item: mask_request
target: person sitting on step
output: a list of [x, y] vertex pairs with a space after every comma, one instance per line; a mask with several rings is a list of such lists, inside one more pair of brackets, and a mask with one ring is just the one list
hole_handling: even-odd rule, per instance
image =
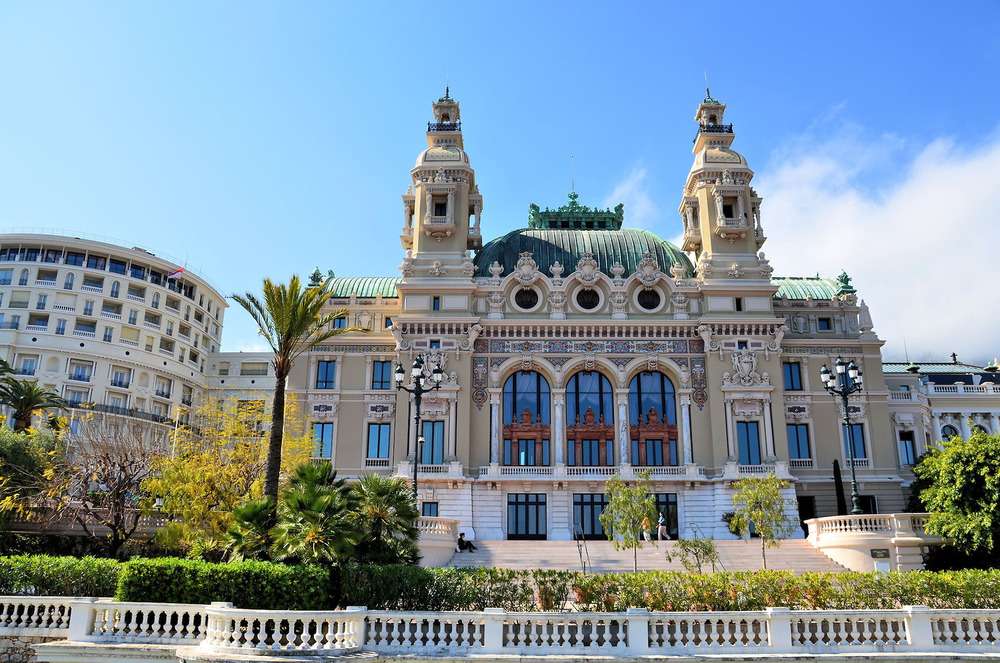
[[457, 543], [457, 552], [472, 552], [478, 549], [476, 547], [471, 541], [466, 540], [464, 532], [461, 532], [459, 536]]

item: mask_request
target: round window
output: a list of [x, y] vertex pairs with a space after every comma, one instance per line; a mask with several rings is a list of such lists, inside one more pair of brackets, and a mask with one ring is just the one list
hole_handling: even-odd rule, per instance
[[661, 305], [661, 296], [657, 290], [651, 288], [641, 290], [637, 295], [637, 301], [640, 307], [650, 311], [655, 310]]
[[533, 309], [538, 304], [539, 298], [537, 291], [531, 288], [522, 288], [515, 293], [514, 300], [518, 307], [526, 310]]
[[578, 290], [576, 297], [577, 304], [581, 309], [588, 310], [593, 310], [600, 304], [600, 295], [596, 290], [589, 288]]

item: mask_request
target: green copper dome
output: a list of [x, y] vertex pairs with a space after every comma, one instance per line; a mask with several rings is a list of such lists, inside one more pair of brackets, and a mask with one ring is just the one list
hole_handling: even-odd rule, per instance
[[635, 229], [598, 230], [525, 228], [512, 231], [487, 243], [477, 254], [475, 260], [477, 277], [490, 277], [490, 264], [496, 261], [504, 267], [503, 275], [511, 274], [521, 253], [530, 252], [540, 271], [548, 277], [552, 263], [559, 261], [563, 268], [563, 277], [572, 273], [583, 254], [591, 253], [597, 261], [601, 271], [611, 277], [611, 267], [616, 263], [622, 263], [627, 277], [635, 272], [638, 264], [646, 253], [650, 253], [662, 271], [669, 274], [671, 266], [678, 264], [685, 268], [689, 277], [695, 271], [688, 257], [677, 247], [649, 231]]

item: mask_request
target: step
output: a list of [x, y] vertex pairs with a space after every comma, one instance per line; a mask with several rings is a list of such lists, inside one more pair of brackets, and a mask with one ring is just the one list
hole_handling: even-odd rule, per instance
[[[468, 568], [483, 567], [526, 569], [542, 568], [547, 569], [581, 570], [580, 549], [585, 545], [584, 556], [588, 569], [603, 572], [630, 572], [633, 568], [633, 556], [631, 550], [616, 550], [609, 541], [589, 541], [579, 547], [573, 541], [475, 541], [478, 551], [471, 553], [456, 553], [451, 562], [451, 566]], [[837, 572], [846, 570], [802, 540], [787, 540], [779, 543], [778, 547], [767, 550], [768, 568], [798, 572], [817, 571]], [[762, 568], [759, 541], [717, 541], [716, 546], [720, 556], [719, 570], [757, 570]], [[640, 570], [684, 570], [677, 560], [668, 564], [663, 554], [667, 546], [674, 546], [674, 542], [661, 542], [656, 545], [647, 543], [638, 549], [636, 556]]]

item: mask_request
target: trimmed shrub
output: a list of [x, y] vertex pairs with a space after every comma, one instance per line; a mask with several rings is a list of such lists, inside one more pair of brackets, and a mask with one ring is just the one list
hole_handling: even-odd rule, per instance
[[88, 597], [110, 597], [114, 595], [121, 563], [113, 559], [89, 557], [62, 557], [42, 555], [19, 555], [0, 558], [0, 594], [7, 595], [67, 596]]
[[341, 605], [364, 605], [371, 609], [400, 610], [481, 610], [491, 606], [513, 611], [526, 611], [534, 608], [534, 590], [528, 573], [504, 569], [421, 568], [403, 565], [348, 565], [341, 570]]
[[330, 573], [327, 568], [314, 565], [292, 565], [255, 561], [212, 563], [195, 560], [161, 558], [157, 559], [134, 559], [122, 565], [115, 598], [121, 601], [137, 601], [204, 604], [216, 601], [228, 601], [238, 607], [252, 609], [308, 610], [332, 608]]

